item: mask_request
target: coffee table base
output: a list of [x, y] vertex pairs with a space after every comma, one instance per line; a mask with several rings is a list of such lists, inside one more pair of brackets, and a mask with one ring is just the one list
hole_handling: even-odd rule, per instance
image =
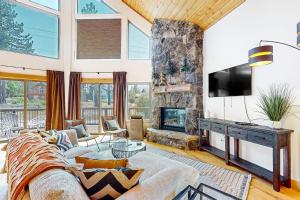
[[146, 146], [145, 146], [142, 148], [137, 150], [129, 151], [124, 151], [117, 149], [112, 148], [112, 154], [115, 158], [119, 159], [120, 158], [127, 158], [131, 157], [136, 154], [143, 151], [146, 151]]

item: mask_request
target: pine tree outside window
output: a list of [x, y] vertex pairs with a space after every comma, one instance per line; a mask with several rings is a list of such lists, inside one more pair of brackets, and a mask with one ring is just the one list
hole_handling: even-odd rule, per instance
[[59, 58], [59, 21], [58, 16], [52, 15], [30, 7], [24, 5], [19, 3], [13, 3], [7, 0], [0, 0], [0, 50], [12, 51], [18, 53], [35, 55], [47, 57], [52, 58]]

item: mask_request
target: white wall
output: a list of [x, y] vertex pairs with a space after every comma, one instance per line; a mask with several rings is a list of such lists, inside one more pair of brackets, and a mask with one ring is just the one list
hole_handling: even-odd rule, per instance
[[[247, 58], [248, 50], [257, 46], [261, 39], [270, 40], [274, 40], [296, 45], [296, 25], [300, 20], [300, 0], [294, 0], [276, 1], [272, 0], [248, 0], [235, 10], [209, 29], [204, 34], [204, 105], [205, 109], [210, 111], [212, 117], [223, 118], [223, 98], [208, 98], [208, 73], [244, 63], [248, 62]], [[258, 89], [265, 89], [273, 83], [287, 83], [294, 88], [295, 95], [297, 96], [295, 104], [300, 105], [300, 83], [299, 79], [300, 69], [300, 52], [288, 47], [279, 45], [274, 45], [274, 60], [273, 64], [261, 67], [253, 68], [253, 95], [246, 98], [251, 119], [262, 117], [257, 113], [258, 109], [256, 105], [257, 99]], [[246, 142], [241, 142], [241, 156], [255, 163], [272, 170], [272, 149]], [[295, 130], [292, 136], [292, 178], [300, 181], [300, 121], [293, 116], [289, 116], [285, 121], [284, 127]], [[226, 105], [226, 119], [241, 121], [247, 121], [246, 115], [244, 110], [243, 97], [228, 97], [225, 99]], [[212, 143], [217, 147], [222, 149], [224, 146], [223, 138], [213, 133]], [[257, 123], [270, 125], [268, 121], [254, 121]], [[298, 115], [300, 118], [300, 113], [298, 109]]]

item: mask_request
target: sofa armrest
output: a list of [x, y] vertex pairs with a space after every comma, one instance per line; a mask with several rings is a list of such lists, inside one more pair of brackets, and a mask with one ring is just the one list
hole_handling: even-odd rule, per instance
[[63, 132], [65, 132], [68, 136], [73, 146], [78, 146], [78, 140], [76, 130], [72, 129], [66, 129], [68, 130], [63, 130]]
[[177, 174], [182, 173], [177, 168], [171, 167], [162, 170], [158, 172], [158, 173], [142, 182], [122, 195], [116, 200], [120, 200], [141, 200], [139, 199], [148, 200], [159, 199], [164, 200], [168, 200], [173, 198], [176, 194], [176, 184], [173, 184], [178, 182], [181, 176]]

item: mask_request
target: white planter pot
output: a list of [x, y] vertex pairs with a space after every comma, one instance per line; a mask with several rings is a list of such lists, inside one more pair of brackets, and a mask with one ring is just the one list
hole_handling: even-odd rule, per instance
[[272, 128], [277, 129], [283, 128], [282, 127], [281, 121], [272, 121]]

